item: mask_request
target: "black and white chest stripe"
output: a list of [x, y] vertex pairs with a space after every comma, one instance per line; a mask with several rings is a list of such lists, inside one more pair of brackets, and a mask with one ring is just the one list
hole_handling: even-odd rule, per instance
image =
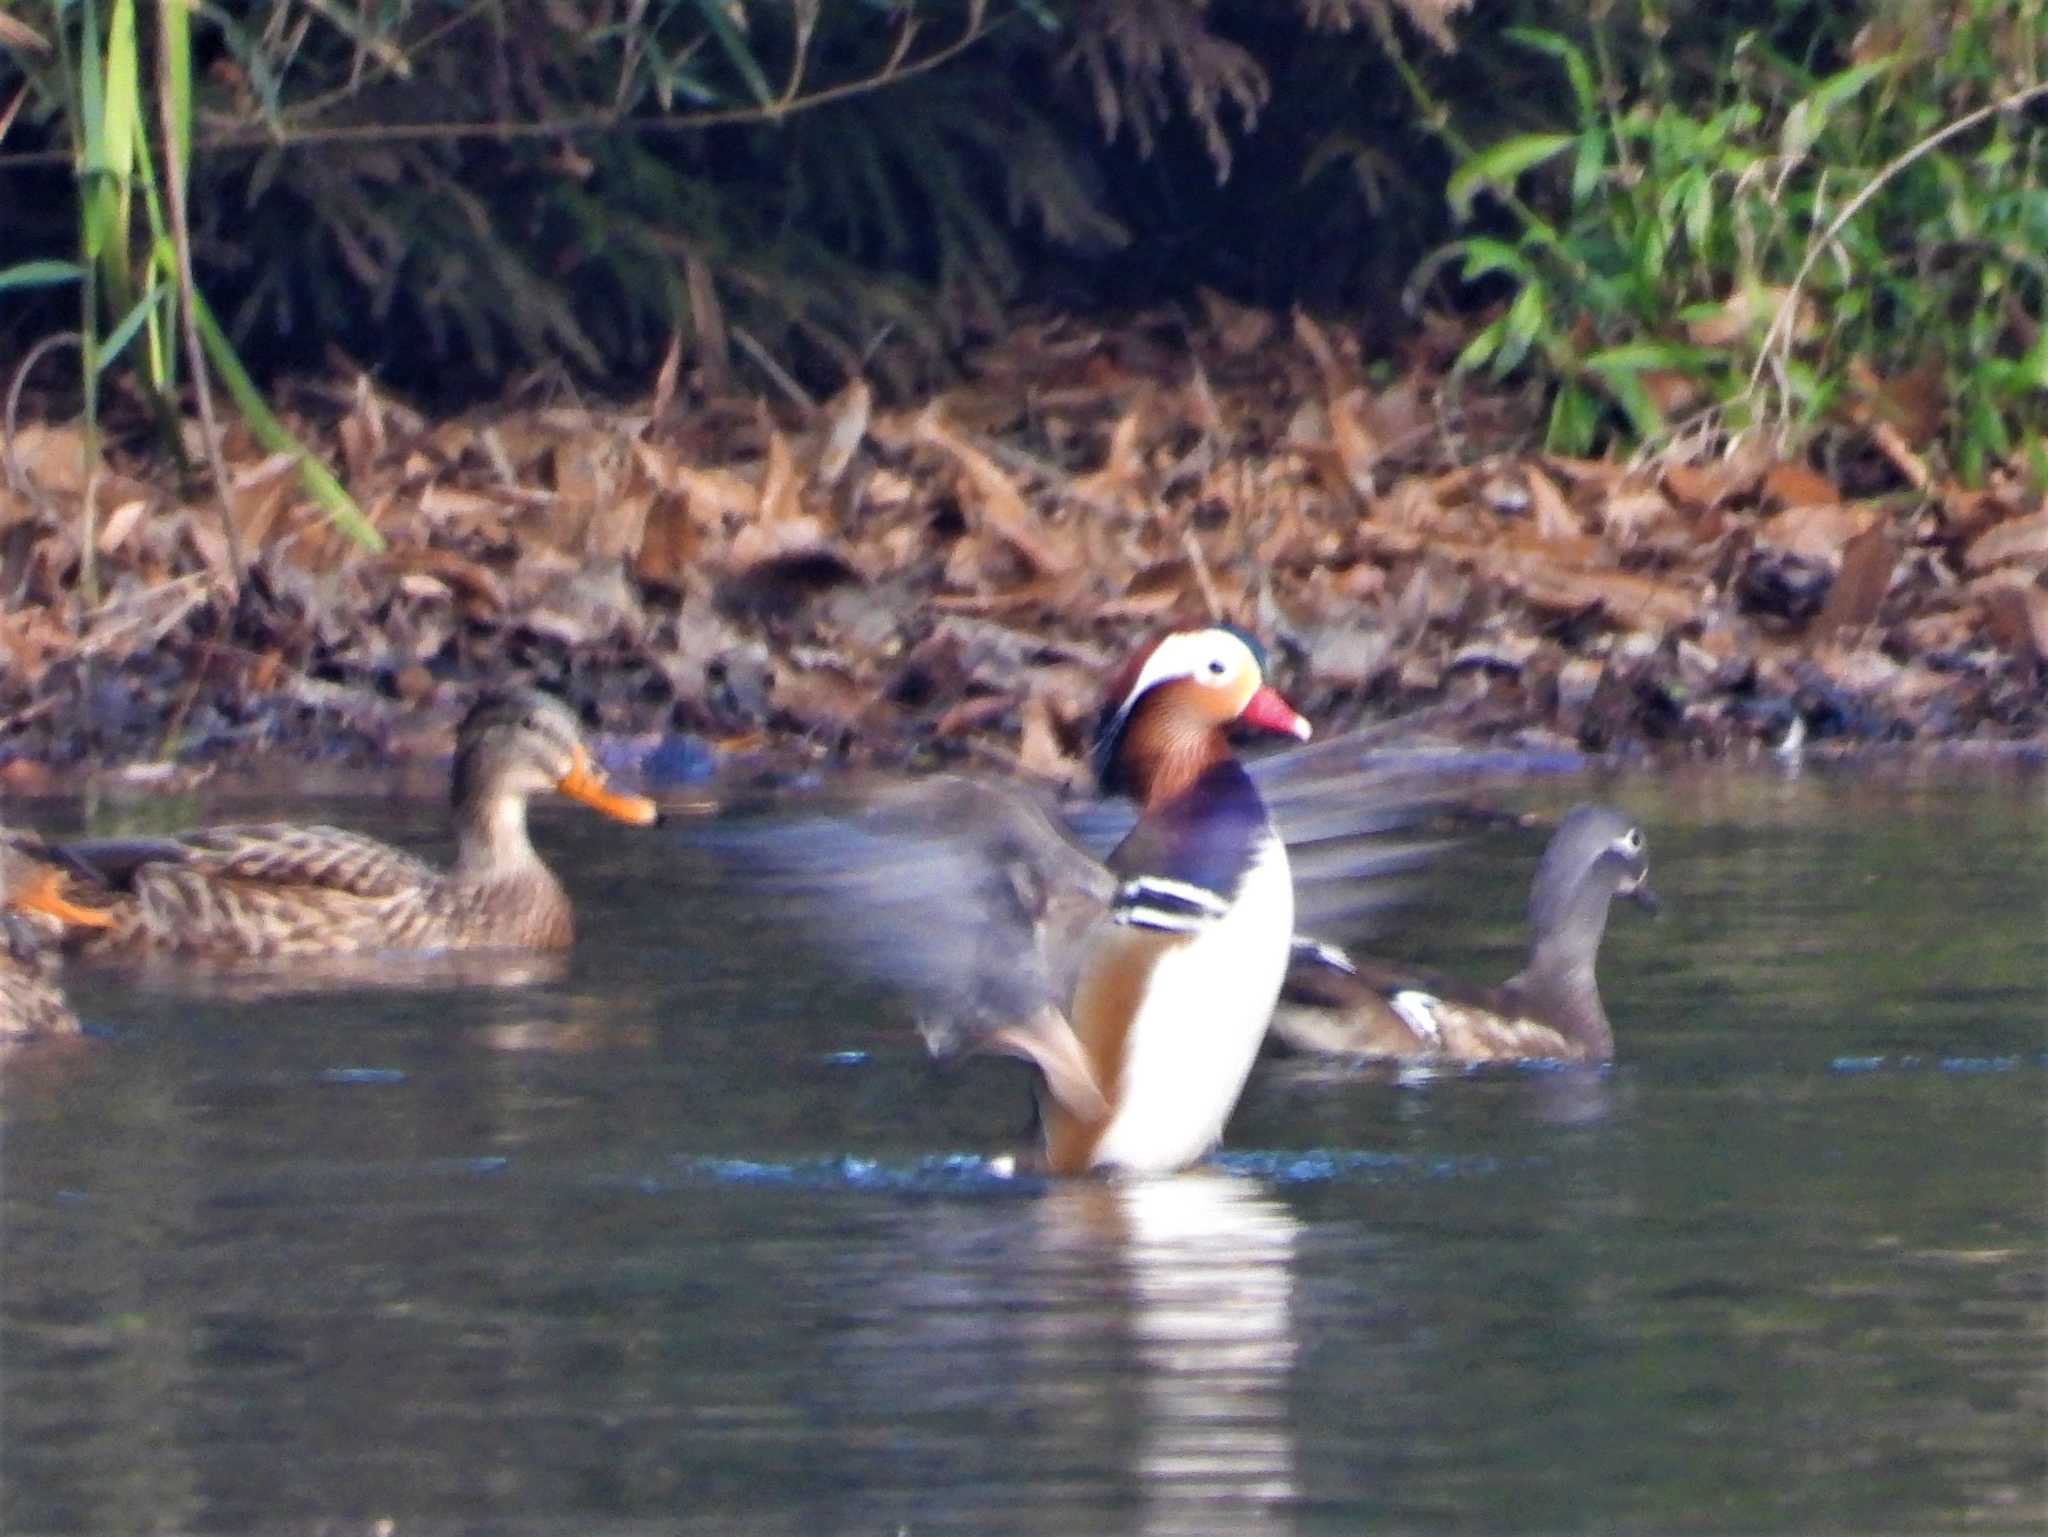
[[1122, 879], [1109, 907], [1114, 923], [1168, 933], [1195, 933], [1228, 914], [1249, 869], [1276, 835], [1254, 786], [1241, 767], [1233, 761], [1212, 766], [1184, 791], [1146, 813], [1108, 862]]
[[1229, 900], [1213, 890], [1164, 877], [1139, 875], [1120, 885], [1110, 905], [1110, 920], [1119, 924], [1167, 932], [1192, 933], [1229, 912]]

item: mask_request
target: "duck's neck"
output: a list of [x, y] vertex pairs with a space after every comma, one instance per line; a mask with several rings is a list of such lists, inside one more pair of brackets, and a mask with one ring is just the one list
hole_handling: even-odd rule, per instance
[[1612, 1055], [1612, 1030], [1596, 985], [1596, 960], [1613, 892], [1604, 882], [1584, 882], [1573, 892], [1563, 911], [1538, 915], [1537, 930], [1527, 964], [1515, 980], [1523, 996], [1595, 1056]]
[[456, 800], [453, 817], [456, 847], [452, 876], [458, 882], [478, 884], [546, 872], [529, 838], [526, 796], [494, 790]]
[[1170, 712], [1143, 705], [1126, 725], [1116, 749], [1114, 783], [1109, 786], [1129, 795], [1147, 812], [1181, 795], [1199, 780], [1206, 771], [1230, 758], [1230, 749], [1222, 733], [1210, 724], [1187, 725]]

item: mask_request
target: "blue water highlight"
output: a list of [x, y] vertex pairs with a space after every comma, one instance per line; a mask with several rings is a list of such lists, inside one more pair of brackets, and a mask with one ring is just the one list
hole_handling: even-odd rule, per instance
[[2048, 1065], [2048, 1050], [2032, 1055], [1966, 1056], [1896, 1055], [1847, 1055], [1834, 1058], [1829, 1064], [1829, 1072], [1845, 1075], [1884, 1072], [1917, 1072], [1930, 1071], [1954, 1074], [2004, 1073]]
[[[683, 1179], [798, 1190], [843, 1190], [925, 1194], [1039, 1193], [1061, 1182], [1052, 1177], [1016, 1167], [1014, 1159], [956, 1152], [898, 1163], [846, 1154], [788, 1161], [695, 1155], [675, 1157], [671, 1166]], [[1418, 1157], [1402, 1153], [1349, 1149], [1237, 1150], [1219, 1153], [1198, 1168], [1277, 1186], [1479, 1178], [1495, 1175], [1510, 1162], [1490, 1155]], [[648, 1176], [635, 1183], [644, 1194], [665, 1193], [671, 1185]]]

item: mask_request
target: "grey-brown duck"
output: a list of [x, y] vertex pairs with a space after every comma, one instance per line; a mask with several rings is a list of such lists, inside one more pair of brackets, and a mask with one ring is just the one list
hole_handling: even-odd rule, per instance
[[567, 948], [574, 934], [571, 906], [558, 878], [543, 864], [528, 835], [527, 808], [531, 796], [551, 789], [618, 820], [644, 826], [658, 820], [652, 801], [610, 789], [595, 766], [573, 713], [561, 700], [524, 688], [487, 695], [472, 708], [458, 729], [451, 795], [456, 858], [445, 871], [377, 840], [338, 828], [277, 823], [209, 827], [169, 837], [78, 841], [52, 851], [88, 878], [80, 894], [106, 911], [112, 923], [80, 946], [86, 953], [108, 955], [174, 954], [218, 960], [347, 955], [381, 951]]
[[1614, 1055], [1614, 1034], [1596, 983], [1596, 962], [1613, 896], [1622, 894], [1653, 913], [1659, 905], [1648, 884], [1648, 845], [1639, 826], [1613, 808], [1588, 804], [1571, 809], [1549, 843], [1532, 886], [1529, 907], [1530, 948], [1525, 966], [1497, 988], [1477, 988], [1307, 942], [1297, 942], [1271, 1030], [1277, 1043], [1294, 1050], [1385, 1058], [1460, 1061], [1551, 1059], [1604, 1062]]
[[110, 920], [103, 913], [73, 904], [63, 895], [63, 873], [0, 831], [0, 1047], [77, 1034], [79, 1025], [57, 982], [60, 959], [54, 942], [56, 926], [104, 927]]

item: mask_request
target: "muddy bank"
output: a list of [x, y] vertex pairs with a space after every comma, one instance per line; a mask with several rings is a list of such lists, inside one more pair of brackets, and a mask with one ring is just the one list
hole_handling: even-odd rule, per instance
[[227, 506], [131, 433], [87, 484], [76, 425], [45, 416], [14, 431], [0, 488], [0, 777], [27, 791], [86, 764], [436, 759], [472, 690], [517, 679], [564, 692], [628, 765], [679, 782], [727, 764], [982, 762], [1060, 778], [1075, 775], [1104, 672], [1144, 632], [1221, 613], [1264, 636], [1279, 684], [1325, 729], [1434, 704], [1439, 741], [1540, 754], [1743, 756], [1794, 743], [1817, 754], [1930, 747], [2001, 756], [2048, 742], [2048, 505], [2018, 485], [1947, 487], [1898, 442], [1839, 452], [1830, 472], [1743, 446], [1634, 466], [1537, 453], [1526, 401], [1452, 393], [1425, 337], [1399, 357], [1365, 360], [1343, 330], [1219, 306], [1200, 322], [1153, 315], [1114, 330], [1057, 319], [1021, 323], [939, 398], [884, 405], [859, 380], [829, 401], [714, 394], [678, 370], [629, 407], [553, 401], [432, 422], [360, 378], [302, 386], [288, 397], [293, 423], [329, 458], [388, 545], [373, 553], [329, 529], [290, 462], [230, 433]]

